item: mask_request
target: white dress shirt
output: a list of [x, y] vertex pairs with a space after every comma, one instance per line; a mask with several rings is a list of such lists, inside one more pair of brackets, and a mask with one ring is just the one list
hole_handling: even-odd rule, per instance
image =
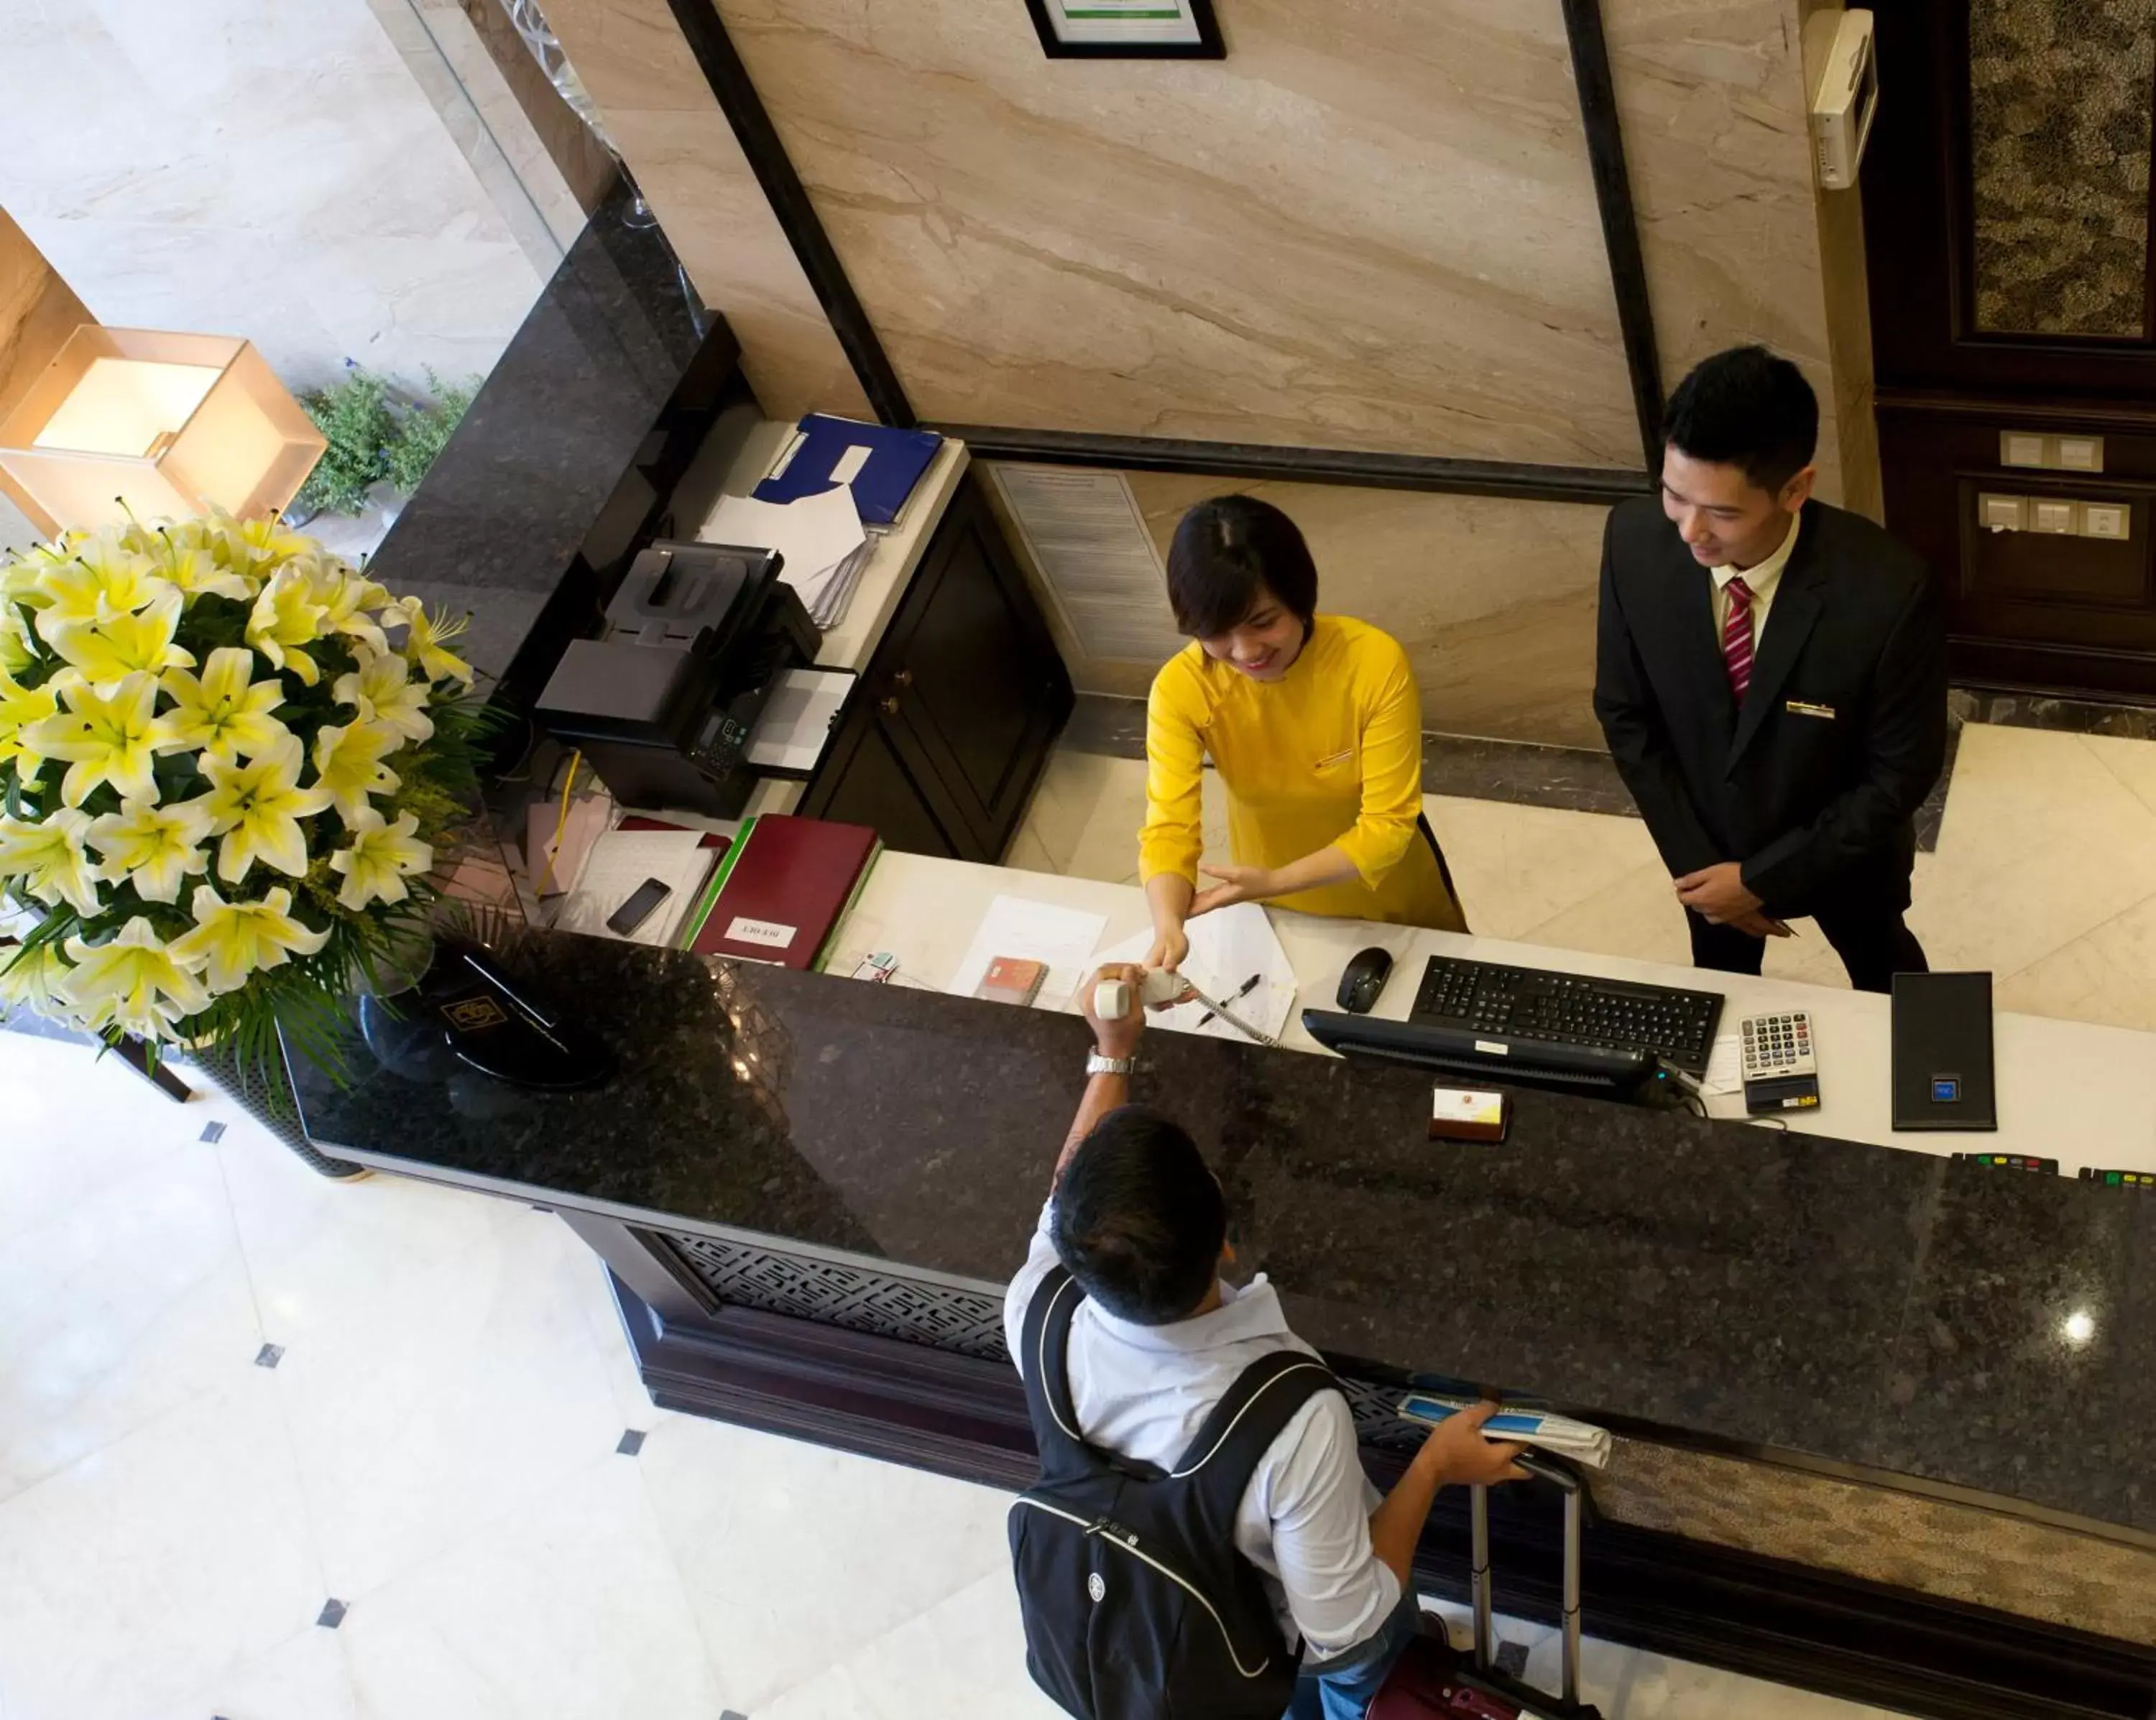
[[1781, 545], [1773, 554], [1751, 569], [1740, 569], [1733, 566], [1717, 566], [1710, 570], [1715, 586], [1715, 615], [1717, 642], [1726, 637], [1730, 601], [1727, 590], [1729, 581], [1741, 575], [1752, 595], [1751, 612], [1753, 649], [1756, 655], [1779, 582], [1794, 548], [1803, 515], [1794, 514]]
[[[1290, 1645], [1300, 1632], [1317, 1657], [1333, 1657], [1374, 1636], [1400, 1600], [1399, 1581], [1373, 1553], [1368, 1520], [1381, 1499], [1362, 1471], [1353, 1419], [1343, 1397], [1328, 1388], [1300, 1408], [1259, 1461], [1237, 1511], [1236, 1548], [1260, 1573]], [[1090, 1443], [1166, 1470], [1184, 1452], [1213, 1408], [1250, 1363], [1283, 1348], [1317, 1354], [1289, 1331], [1274, 1287], [1260, 1274], [1241, 1290], [1222, 1284], [1223, 1306], [1211, 1313], [1161, 1326], [1134, 1325], [1086, 1300], [1074, 1313], [1068, 1354], [1069, 1384], [1081, 1436]], [[1048, 1230], [1051, 1207], [1045, 1208], [1026, 1260], [1007, 1291], [1004, 1327], [1011, 1354], [1020, 1356], [1024, 1317], [1034, 1293], [1058, 1262]]]

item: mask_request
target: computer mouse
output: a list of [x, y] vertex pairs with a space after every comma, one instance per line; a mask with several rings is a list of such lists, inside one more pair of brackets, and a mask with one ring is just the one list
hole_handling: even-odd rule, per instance
[[1368, 1013], [1376, 1004], [1383, 989], [1393, 965], [1392, 955], [1383, 947], [1372, 946], [1358, 952], [1345, 965], [1338, 987], [1337, 1003], [1343, 1011], [1358, 1014]]

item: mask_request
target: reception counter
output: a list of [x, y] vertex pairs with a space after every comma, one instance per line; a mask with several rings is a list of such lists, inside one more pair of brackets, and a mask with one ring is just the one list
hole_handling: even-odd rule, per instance
[[[1597, 1634], [1930, 1714], [2146, 1714], [2156, 1661], [2156, 1200], [2071, 1180], [1974, 1170], [1932, 1152], [1523, 1092], [1502, 1146], [1430, 1143], [1426, 1075], [1158, 1031], [1135, 1090], [1188, 1124], [1228, 1188], [1240, 1259], [1280, 1286], [1291, 1321], [1342, 1372], [1373, 1471], [1383, 1477], [1415, 1436], [1390, 1410], [1404, 1383], [1435, 1376], [1540, 1397], [1620, 1433], [1590, 1541], [1588, 1625]], [[339, 1158], [552, 1206], [607, 1260], [646, 1382], [659, 1401], [1009, 1486], [1030, 1477], [1031, 1443], [999, 1331], [1000, 1287], [1021, 1257], [1081, 1084], [1086, 1029], [1074, 1016], [946, 996], [939, 990], [994, 893], [1096, 906], [1115, 937], [1143, 921], [1135, 890], [886, 854], [837, 941], [841, 955], [891, 949], [912, 985], [872, 985], [569, 936], [527, 934], [499, 952], [506, 968], [600, 1031], [623, 1064], [608, 1088], [552, 1097], [505, 1089], [437, 1052], [378, 1060], [358, 1047], [347, 1087], [304, 1065], [293, 1072], [306, 1136]], [[2147, 1079], [2108, 1078], [2120, 1057], [2156, 1067], [2150, 1036], [2001, 1018], [2006, 1129], [1983, 1144], [2146, 1164], [2152, 1132]], [[1818, 1126], [1884, 1135], [1884, 1023], [1876, 999], [1763, 981], [1739, 986], [1731, 1014], [1790, 1001], [1815, 1011], [1828, 1103]], [[1401, 1015], [1424, 945], [1684, 981], [1686, 971], [1276, 915], [1307, 1002], [1327, 1003], [1344, 954], [1373, 935], [1397, 942], [1404, 962], [1381, 1009]], [[1551, 1601], [1547, 1502], [1506, 1498], [1507, 1605], [1532, 1615]], [[1440, 1511], [1420, 1569], [1431, 1590], [1457, 1590], [1456, 1513]], [[2020, 1091], [2038, 1078], [2060, 1090], [2058, 1129]]]

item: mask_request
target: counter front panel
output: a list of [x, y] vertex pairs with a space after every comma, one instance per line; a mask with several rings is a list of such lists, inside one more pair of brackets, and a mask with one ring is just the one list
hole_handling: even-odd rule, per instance
[[[1279, 1286], [1295, 1328], [1368, 1381], [1428, 1372], [1533, 1394], [1635, 1435], [1946, 1492], [2138, 1541], [2156, 1535], [2156, 1372], [2139, 1364], [2156, 1310], [2156, 1206], [2071, 1182], [1979, 1172], [1930, 1155], [1553, 1096], [1519, 1093], [1510, 1139], [1498, 1146], [1430, 1143], [1425, 1075], [1155, 1032], [1134, 1093], [1188, 1126], [1227, 1188], [1240, 1259]], [[1040, 1212], [1050, 1165], [1081, 1089], [1086, 1029], [1075, 1017], [567, 935], [531, 935], [502, 957], [541, 996], [576, 1009], [616, 1047], [623, 1070], [606, 1089], [555, 1096], [507, 1089], [448, 1057], [355, 1047], [348, 1087], [308, 1067], [295, 1072], [306, 1134], [340, 1156], [576, 1206], [672, 1236], [690, 1272], [720, 1298], [999, 1358], [993, 1311]]]

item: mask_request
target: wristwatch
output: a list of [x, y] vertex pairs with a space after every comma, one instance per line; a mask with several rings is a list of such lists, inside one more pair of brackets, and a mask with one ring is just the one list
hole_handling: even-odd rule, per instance
[[1111, 1057], [1096, 1049], [1088, 1054], [1085, 1070], [1089, 1078], [1100, 1075], [1116, 1075], [1128, 1076], [1135, 1071], [1138, 1062], [1136, 1057]]

